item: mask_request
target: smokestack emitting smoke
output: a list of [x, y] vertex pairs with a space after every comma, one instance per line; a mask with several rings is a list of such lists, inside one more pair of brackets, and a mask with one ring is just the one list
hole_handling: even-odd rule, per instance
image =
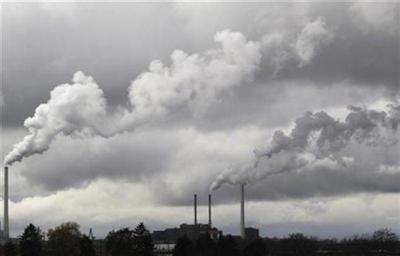
[[245, 239], [246, 236], [245, 231], [245, 199], [244, 188], [245, 184], [241, 184], [241, 196], [240, 213], [240, 231], [242, 239]]
[[211, 194], [209, 194], [208, 197], [208, 211], [209, 219], [209, 223], [208, 223], [211, 228], [212, 226], [212, 210], [211, 212], [212, 203]]
[[194, 225], [195, 225], [199, 224], [197, 222], [197, 194], [194, 194]]
[[9, 225], [8, 206], [8, 168], [6, 165], [4, 168], [4, 198], [3, 196], [4, 204], [4, 236], [5, 240], [8, 240], [9, 238]]
[[129, 106], [127, 108], [120, 106], [117, 113], [111, 113], [107, 108], [107, 103], [103, 92], [93, 78], [79, 71], [75, 73], [71, 84], [59, 85], [51, 91], [49, 101], [37, 107], [33, 116], [26, 119], [23, 125], [28, 129], [29, 133], [22, 141], [14, 145], [12, 150], [5, 158], [5, 164], [10, 165], [34, 154], [39, 154], [49, 149], [51, 143], [58, 134], [83, 136], [94, 135], [107, 137], [126, 131], [131, 131], [143, 124], [163, 119], [172, 114], [178, 109], [188, 109], [195, 116], [199, 116], [205, 113], [210, 106], [217, 101], [222, 94], [251, 80], [261, 61], [261, 50], [259, 42], [248, 41], [241, 33], [226, 30], [217, 33], [214, 38], [216, 42], [221, 43], [221, 48], [209, 50], [201, 54], [189, 55], [180, 50], [175, 50], [171, 55], [172, 66], [168, 67], [158, 60], [152, 61], [149, 66], [149, 71], [143, 73], [134, 80], [128, 90]]
[[236, 184], [247, 184], [267, 177], [271, 175], [287, 172], [297, 171], [327, 159], [339, 166], [346, 167], [352, 162], [352, 158], [345, 155], [342, 152], [351, 142], [362, 143], [368, 146], [374, 146], [381, 145], [389, 147], [397, 144], [399, 139], [398, 128], [400, 121], [400, 106], [388, 105], [388, 112], [350, 106], [348, 108], [350, 112], [343, 122], [335, 119], [323, 111], [315, 113], [309, 112], [295, 121], [295, 125], [288, 136], [284, 132], [279, 130], [274, 133], [271, 143], [265, 148], [254, 150], [255, 157], [253, 161], [225, 169], [215, 180], [210, 187], [210, 191], [217, 190], [223, 183]]
[[[261, 63], [262, 55], [278, 70], [284, 66], [282, 62], [295, 60], [299, 62], [308, 64], [314, 56], [317, 48], [329, 41], [323, 39], [331, 36], [323, 19], [319, 18], [305, 25], [297, 38], [289, 35], [266, 34], [258, 41], [249, 41], [243, 34], [226, 30], [216, 33], [214, 40], [221, 44], [220, 48], [208, 50], [202, 53], [190, 55], [180, 50], [175, 50], [171, 55], [171, 66], [166, 66], [159, 60], [155, 60], [150, 63], [148, 70], [137, 77], [131, 84], [128, 90], [128, 107], [119, 106], [117, 113], [110, 111], [102, 90], [93, 78], [79, 71], [74, 74], [71, 84], [62, 84], [53, 89], [50, 93], [50, 99], [37, 107], [33, 116], [26, 119], [23, 125], [27, 128], [28, 133], [21, 142], [14, 145], [12, 151], [7, 154], [4, 161], [7, 166], [32, 155], [45, 152], [58, 134], [73, 135], [80, 137], [95, 136], [109, 137], [122, 132], [131, 131], [138, 127], [155, 121], [166, 120], [178, 109], [187, 110], [194, 116], [200, 116], [206, 112], [210, 106], [216, 103], [222, 95], [244, 84], [251, 82]], [[277, 58], [283, 55], [289, 58]]]

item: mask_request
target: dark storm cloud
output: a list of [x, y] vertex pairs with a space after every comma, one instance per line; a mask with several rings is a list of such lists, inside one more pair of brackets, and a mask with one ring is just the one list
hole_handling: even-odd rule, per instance
[[56, 191], [68, 188], [85, 186], [92, 181], [101, 178], [108, 178], [112, 180], [119, 180], [144, 181], [156, 174], [161, 174], [168, 164], [174, 149], [178, 147], [180, 141], [175, 137], [164, 133], [154, 132], [150, 134], [138, 131], [138, 135], [132, 136], [125, 134], [117, 136], [113, 139], [108, 140], [100, 138], [88, 139], [87, 143], [79, 140], [74, 140], [67, 141], [69, 138], [59, 138], [56, 149], [48, 154], [45, 158], [41, 155], [28, 160], [21, 167], [20, 173], [31, 182], [30, 183], [39, 185], [46, 191]]
[[[36, 222], [46, 229], [66, 220], [80, 221], [84, 230], [95, 227], [95, 234], [105, 235], [107, 231], [144, 220], [152, 228], [168, 227], [192, 220], [192, 195], [199, 194], [199, 204], [205, 206], [210, 185], [223, 169], [253, 157], [253, 149], [268, 144], [275, 130], [289, 130], [295, 119], [308, 111], [325, 111], [335, 118], [344, 118], [347, 105], [382, 107], [398, 95], [399, 39], [399, 4], [361, 3], [172, 3], [126, 3], [18, 4], [6, 3], [2, 9], [3, 26], [2, 54], [2, 93], [5, 103], [1, 105], [2, 115], [2, 153], [4, 157], [25, 134], [21, 129], [24, 119], [33, 115], [36, 107], [49, 99], [49, 92], [57, 85], [69, 82], [76, 71], [81, 70], [98, 82], [113, 112], [118, 105], [129, 106], [127, 88], [137, 76], [149, 70], [149, 63], [157, 58], [171, 68], [171, 53], [178, 48], [191, 55], [220, 47], [213, 39], [216, 32], [228, 29], [242, 33], [249, 40], [270, 45], [262, 50], [263, 57], [253, 79], [220, 95], [203, 115], [193, 116], [188, 108], [174, 109], [168, 118], [110, 138], [57, 135], [50, 150], [33, 156], [10, 167], [10, 181], [14, 234], [18, 235], [27, 222]], [[399, 191], [400, 173], [398, 154], [399, 148], [366, 147], [355, 143], [344, 149], [343, 156], [353, 160], [346, 168], [329, 162], [294, 172], [271, 176], [246, 187], [249, 211], [247, 224], [260, 227], [266, 236], [283, 235], [295, 231], [326, 236], [359, 233], [370, 227], [395, 226], [399, 213], [395, 206]], [[213, 194], [215, 221], [225, 231], [236, 234], [239, 186], [225, 185]], [[365, 202], [364, 194], [376, 198], [374, 203]], [[200, 211], [201, 220], [206, 219], [206, 211]]]
[[[319, 196], [328, 196], [343, 195], [363, 192], [380, 193], [398, 193], [400, 191], [397, 185], [400, 180], [400, 171], [398, 157], [399, 145], [387, 146], [388, 145], [370, 146], [354, 141], [348, 144], [345, 149], [340, 151], [340, 158], [347, 164], [338, 164], [336, 160], [330, 159], [315, 162], [303, 168], [299, 168], [295, 171], [288, 171], [280, 172], [279, 165], [281, 165], [279, 158], [276, 162], [277, 166], [273, 164], [274, 159], [269, 159], [270, 167], [261, 162], [258, 165], [259, 172], [256, 169], [252, 169], [245, 174], [228, 172], [232, 177], [230, 182], [234, 183], [242, 178], [257, 177], [255, 181], [248, 183], [247, 187], [248, 189], [247, 198], [251, 200], [281, 200], [287, 198], [307, 198]], [[186, 204], [190, 202], [186, 194], [200, 193], [204, 195], [209, 193], [207, 189], [203, 184], [210, 184], [215, 180], [209, 180], [210, 175], [204, 175], [201, 180], [197, 177], [194, 179], [187, 178], [186, 191], [190, 192], [181, 194], [168, 193], [169, 197], [163, 197], [160, 201], [181, 204]], [[214, 191], [218, 198], [217, 202], [233, 201], [237, 199], [239, 185], [224, 185], [222, 191]], [[277, 174], [263, 177], [259, 173], [268, 172], [268, 170]], [[284, 159], [286, 168], [292, 168], [290, 163], [285, 163], [289, 161], [285, 156]], [[399, 138], [399, 133], [394, 133], [395, 138]]]
[[[362, 169], [347, 170], [343, 171], [321, 168], [309, 172], [301, 173], [276, 175], [258, 183], [246, 186], [246, 197], [248, 201], [266, 201], [264, 200], [278, 201], [291, 198], [298, 199], [330, 196], [340, 196], [365, 192], [376, 193], [399, 193], [400, 191], [397, 184], [400, 180], [400, 174], [396, 173], [383, 175], [374, 170], [373, 171]], [[164, 193], [165, 189], [158, 191], [158, 195], [160, 203], [170, 205], [192, 205], [192, 199], [190, 195], [198, 193], [203, 200], [199, 200], [199, 204], [203, 205], [207, 205], [206, 196], [209, 190], [203, 186], [199, 185], [195, 181], [191, 181], [190, 189], [185, 190], [184, 194]], [[239, 186], [228, 185], [214, 193], [214, 204], [223, 204], [229, 202], [237, 202], [240, 194]]]
[[[47, 100], [49, 90], [58, 84], [69, 81], [72, 73], [79, 69], [86, 71], [99, 83], [111, 105], [126, 104], [127, 100], [126, 90], [131, 80], [147, 68], [149, 61], [159, 58], [169, 66], [169, 55], [174, 48], [183, 49], [189, 53], [201, 52], [210, 47], [215, 47], [212, 38], [217, 29], [230, 28], [238, 30], [251, 39], [263, 41], [263, 36], [278, 32], [288, 40], [282, 50], [279, 45], [267, 52], [253, 82], [237, 87], [225, 95], [200, 118], [192, 117], [184, 111], [174, 112], [169, 123], [161, 125], [170, 129], [194, 126], [200, 132], [237, 129], [250, 124], [266, 130], [280, 126], [290, 125], [293, 119], [307, 110], [317, 110], [321, 108], [342, 107], [355, 102], [369, 103], [362, 99], [377, 100], [370, 95], [381, 97], [386, 89], [392, 91], [398, 89], [396, 68], [398, 68], [398, 28], [392, 12], [388, 14], [388, 19], [376, 26], [368, 23], [360, 10], [349, 4], [336, 3], [327, 6], [315, 4], [281, 5], [253, 4], [247, 7], [242, 4], [207, 5], [137, 4], [97, 5], [83, 4], [65, 5], [62, 13], [52, 13], [56, 8], [47, 9], [35, 4], [25, 5], [7, 5], [3, 11], [5, 23], [4, 65], [5, 81], [2, 92], [5, 96], [5, 108], [2, 121], [5, 126], [19, 126], [38, 104]], [[135, 141], [137, 137], [124, 135], [127, 139], [126, 144], [113, 141], [102, 145], [103, 149], [98, 152], [92, 151], [97, 139], [72, 143], [78, 148], [88, 142], [89, 147], [75, 150], [67, 146], [66, 138], [62, 138], [53, 151], [49, 152], [44, 160], [40, 155], [22, 165], [21, 174], [34, 184], [38, 184], [48, 191], [56, 191], [71, 187], [79, 187], [99, 178], [141, 180], [151, 179], [157, 184], [158, 175], [165, 173], [179, 176], [181, 167], [205, 173], [199, 178], [184, 177], [186, 185], [179, 184], [185, 193], [171, 191], [171, 196], [164, 198], [165, 193], [159, 192], [160, 201], [172, 204], [188, 204], [186, 194], [198, 191], [206, 192], [215, 174], [233, 159], [228, 157], [219, 163], [216, 157], [212, 166], [198, 162], [198, 166], [171, 164], [177, 162], [176, 153], [183, 145], [176, 142], [177, 137], [166, 138], [167, 130], [155, 139], [151, 133], [143, 137], [151, 142]], [[349, 172], [347, 182], [339, 183], [340, 172], [322, 169], [317, 171], [272, 178], [261, 185], [256, 185], [258, 193], [249, 193], [250, 198], [256, 200], [289, 197], [308, 197], [316, 194], [327, 195], [365, 191], [397, 192], [392, 182], [398, 178], [396, 173], [374, 179], [374, 172]], [[331, 39], [318, 46], [311, 46], [313, 58], [307, 65], [302, 65], [296, 54], [295, 44], [306, 25], [315, 22], [322, 24]], [[288, 58], [278, 59], [279, 69], [274, 54], [283, 50], [289, 54]], [[231, 193], [222, 191], [220, 200], [231, 200]], [[320, 186], [323, 179], [332, 179], [332, 185], [324, 187]], [[217, 14], [228, 11], [227, 16], [218, 23]], [[210, 21], [202, 15], [209, 11], [214, 14]], [[182, 136], [181, 141], [189, 141], [191, 137]], [[18, 10], [20, 15], [18, 20], [14, 15]], [[366, 8], [376, 8], [380, 5], [371, 5]], [[199, 11], [200, 15], [194, 15], [193, 11]], [[242, 12], [243, 7], [249, 12]], [[182, 162], [191, 161], [183, 158]]]
[[5, 75], [2, 82], [6, 106], [3, 113], [3, 125], [10, 126], [21, 126], [24, 119], [32, 114], [37, 105], [47, 100], [51, 89], [60, 84], [70, 80], [72, 74], [78, 70], [83, 70], [94, 76], [104, 89], [107, 99], [113, 104], [125, 103], [127, 99], [126, 94], [130, 81], [146, 68], [150, 61], [155, 58], [164, 59], [176, 48], [186, 49], [189, 44], [185, 34], [179, 28], [182, 23], [173, 13], [170, 4], [99, 4], [93, 5], [84, 3], [80, 4], [14, 4], [8, 3], [2, 8], [3, 18], [3, 60], [2, 70]]
[[[361, 7], [351, 3], [332, 3], [317, 5], [310, 10], [310, 17], [323, 16], [329, 26], [334, 32], [334, 40], [328, 45], [324, 49], [320, 50], [311, 64], [300, 69], [296, 68], [289, 68], [282, 71], [281, 77], [309, 80], [323, 84], [329, 85], [342, 80], [346, 80], [350, 81], [358, 86], [380, 86], [388, 88], [392, 92], [397, 92], [400, 90], [399, 85], [400, 42], [399, 13], [399, 3], [393, 3], [382, 4], [376, 3], [368, 3], [360, 4]], [[375, 9], [384, 9], [379, 15], [366, 17], [365, 18], [361, 8], [368, 10]], [[374, 20], [387, 19], [379, 25], [370, 24], [364, 19], [376, 19]]]
[[[2, 71], [5, 74], [2, 89], [5, 96], [5, 105], [2, 123], [7, 126], [20, 126], [25, 118], [31, 115], [38, 104], [47, 101], [50, 89], [59, 84], [68, 81], [75, 71], [82, 70], [93, 76], [104, 90], [106, 98], [113, 104], [126, 104], [126, 90], [130, 81], [147, 68], [149, 62], [155, 58], [166, 60], [173, 49], [181, 49], [190, 53], [200, 51], [213, 46], [212, 37], [216, 31], [228, 28], [239, 31], [251, 39], [259, 40], [264, 34], [278, 32], [294, 37], [299, 34], [303, 24], [323, 16], [328, 28], [332, 30], [334, 37], [332, 42], [317, 50], [314, 60], [308, 65], [299, 68], [297, 62], [289, 59], [274, 77], [276, 67], [271, 65], [271, 59], [265, 58], [255, 82], [268, 88], [271, 82], [294, 80], [299, 82], [299, 86], [309, 83], [317, 87], [339, 83], [345, 80], [356, 87], [369, 86], [398, 90], [399, 37], [396, 13], [388, 12], [386, 23], [377, 27], [371, 27], [363, 18], [362, 13], [350, 3], [338, 3], [323, 5], [306, 3], [298, 4], [256, 4], [246, 5], [238, 3], [226, 4], [138, 4], [128, 3], [91, 5], [92, 4], [65, 4], [58, 8], [52, 6], [44, 8], [38, 4], [6, 4], [3, 9], [3, 53], [4, 51]], [[249, 94], [268, 96], [271, 92], [260, 87], [250, 85], [237, 91], [239, 99]], [[253, 104], [244, 104], [239, 113], [248, 114], [254, 110], [254, 105], [263, 104], [263, 99]], [[229, 115], [230, 124], [245, 122], [249, 119]], [[209, 127], [216, 120], [204, 118], [204, 127]], [[380, 4], [370, 4], [366, 9], [376, 9], [383, 8]], [[384, 8], [397, 10], [398, 4], [387, 4]], [[230, 109], [235, 104], [232, 100], [225, 108]], [[207, 12], [210, 17], [205, 19]], [[221, 18], [221, 13], [227, 14]]]

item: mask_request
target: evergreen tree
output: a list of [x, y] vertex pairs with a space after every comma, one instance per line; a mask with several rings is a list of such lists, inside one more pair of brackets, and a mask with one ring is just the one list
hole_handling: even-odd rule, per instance
[[41, 231], [39, 227], [35, 227], [33, 224], [29, 224], [25, 229], [23, 233], [20, 237], [20, 250], [21, 256], [37, 256], [41, 255], [43, 246], [43, 237]]
[[197, 239], [196, 244], [196, 252], [201, 256], [212, 256], [216, 255], [216, 247], [213, 241], [208, 234], [206, 235], [202, 235]]
[[51, 256], [76, 256], [80, 255], [80, 244], [81, 234], [79, 230], [79, 224], [72, 222], [67, 222], [62, 224], [54, 229], [50, 229], [48, 232], [48, 241], [47, 245], [48, 247], [48, 251]]
[[115, 231], [110, 231], [105, 239], [107, 252], [112, 256], [132, 256], [134, 255], [133, 248], [133, 231], [128, 229], [129, 228], [125, 228]]
[[152, 238], [150, 232], [148, 231], [143, 223], [141, 223], [134, 229], [133, 234], [134, 238], [133, 239], [133, 247], [134, 255], [137, 256], [149, 256], [153, 255], [154, 246]]
[[176, 241], [176, 244], [173, 250], [173, 256], [190, 256], [194, 255], [193, 248], [193, 244], [191, 240], [185, 235], [181, 237]]
[[244, 248], [243, 255], [246, 256], [266, 256], [268, 251], [267, 252], [267, 247], [265, 242], [261, 239], [258, 239], [253, 241]]
[[95, 256], [95, 251], [94, 249], [92, 240], [87, 236], [85, 235], [83, 235], [80, 241], [80, 255], [83, 256]]
[[294, 234], [289, 234], [288, 238], [282, 239], [283, 243], [287, 249], [299, 256], [310, 256], [315, 255], [316, 247], [316, 241], [314, 238], [308, 237], [301, 233], [292, 233]]
[[239, 255], [239, 251], [238, 246], [236, 242], [231, 235], [229, 235], [225, 237], [223, 236], [220, 237], [217, 244], [217, 255], [220, 256], [237, 256]]

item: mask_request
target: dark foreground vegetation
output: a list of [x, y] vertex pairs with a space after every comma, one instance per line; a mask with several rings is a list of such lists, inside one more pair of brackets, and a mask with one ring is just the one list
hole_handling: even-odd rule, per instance
[[142, 222], [132, 230], [128, 228], [110, 231], [105, 239], [97, 239], [90, 235], [81, 234], [78, 223], [68, 222], [48, 231], [46, 235], [37, 227], [31, 224], [26, 227], [23, 233], [18, 239], [14, 239], [2, 245], [0, 249], [0, 255], [11, 256], [127, 256], [150, 256], [161, 255], [184, 256], [291, 256], [297, 255], [302, 256], [324, 255], [331, 256], [351, 256], [400, 255], [400, 242], [398, 236], [389, 229], [381, 229], [370, 234], [356, 235], [352, 237], [340, 240], [332, 239], [321, 239], [306, 236], [300, 233], [291, 234], [284, 238], [262, 238], [250, 240], [243, 240], [237, 237], [229, 236], [222, 236], [213, 241], [207, 234], [192, 240], [185, 236], [178, 239], [174, 248], [160, 249], [154, 245], [151, 234]]
[[187, 237], [183, 237], [178, 240], [173, 252], [174, 256], [201, 256], [205, 255], [218, 256], [291, 256], [297, 255], [301, 256], [325, 255], [334, 256], [359, 256], [390, 255], [400, 255], [400, 243], [397, 235], [388, 229], [382, 229], [370, 234], [356, 235], [350, 238], [341, 240], [329, 239], [324, 240], [306, 236], [300, 233], [291, 234], [284, 238], [262, 238], [254, 240], [246, 240], [236, 239], [231, 236], [220, 237], [217, 241], [213, 241], [207, 237], [201, 237], [195, 241], [190, 241]]

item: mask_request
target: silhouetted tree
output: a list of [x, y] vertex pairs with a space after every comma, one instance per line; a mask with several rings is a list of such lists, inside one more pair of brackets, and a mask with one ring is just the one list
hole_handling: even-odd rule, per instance
[[221, 236], [218, 241], [217, 244], [217, 255], [220, 256], [237, 256], [239, 255], [239, 251], [238, 246], [236, 242], [231, 235], [227, 235], [229, 236]]
[[384, 229], [380, 229], [375, 231], [372, 235], [371, 239], [374, 241], [379, 242], [395, 242], [399, 240], [398, 236], [393, 232], [389, 229], [385, 228]]
[[39, 227], [35, 227], [33, 224], [29, 224], [25, 229], [23, 233], [20, 237], [20, 250], [21, 256], [37, 256], [41, 255], [43, 246], [43, 237], [41, 231]]
[[258, 239], [251, 242], [244, 248], [243, 253], [244, 256], [263, 256], [267, 255], [267, 247], [265, 242], [261, 239]]
[[79, 224], [72, 222], [67, 222], [62, 224], [54, 229], [50, 229], [48, 232], [48, 251], [50, 255], [59, 256], [74, 256], [80, 254], [80, 244], [81, 234], [79, 230]]
[[185, 235], [177, 239], [176, 244], [173, 250], [173, 255], [176, 256], [192, 256], [194, 253], [193, 248], [193, 244], [191, 240]]
[[10, 241], [9, 241], [5, 243], [4, 248], [4, 255], [7, 256], [16, 256], [17, 254], [17, 249], [15, 245]]
[[206, 256], [212, 256], [216, 255], [216, 246], [213, 241], [208, 234], [199, 236], [196, 242], [196, 249], [197, 255]]
[[133, 234], [133, 251], [135, 256], [149, 256], [153, 255], [153, 252], [154, 246], [150, 232], [148, 231], [143, 223], [141, 223], [134, 229]]
[[347, 254], [352, 255], [396, 255], [399, 253], [400, 247], [399, 239], [397, 235], [389, 229], [379, 229], [372, 233], [367, 233], [355, 235], [354, 234], [351, 238], [343, 239], [340, 244], [343, 249]]
[[386, 229], [381, 229], [377, 230], [372, 234], [371, 239], [371, 245], [375, 253], [383, 253], [381, 254], [387, 253], [394, 252], [397, 246], [399, 239], [397, 235], [389, 229], [385, 228]]
[[281, 239], [275, 237], [271, 238], [264, 238], [263, 240], [267, 248], [269, 255], [278, 255], [278, 252], [281, 252], [282, 250], [281, 246], [282, 248], [281, 242], [280, 244]]
[[105, 239], [106, 243], [106, 248], [108, 252], [109, 252], [111, 256], [129, 256], [134, 255], [133, 249], [133, 245], [134, 235], [133, 231], [128, 229], [129, 228], [125, 228], [115, 231], [110, 231], [106, 237]]
[[95, 256], [95, 252], [92, 241], [88, 236], [84, 235], [81, 237], [80, 244], [80, 255], [83, 256]]
[[315, 248], [316, 240], [312, 238], [310, 238], [306, 236], [301, 233], [295, 233], [293, 234], [289, 234], [288, 238], [283, 239], [284, 246], [296, 255], [303, 256], [308, 256], [315, 255]]

